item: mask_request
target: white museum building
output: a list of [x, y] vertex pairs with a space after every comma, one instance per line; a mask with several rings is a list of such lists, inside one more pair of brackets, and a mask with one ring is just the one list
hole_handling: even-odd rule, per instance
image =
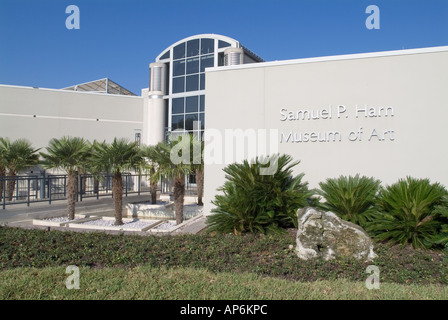
[[115, 137], [122, 137], [148, 144], [155, 144], [164, 140], [171, 131], [199, 133], [205, 141], [205, 212], [209, 212], [216, 190], [224, 181], [223, 168], [230, 163], [259, 154], [276, 152], [289, 154], [301, 163], [298, 167], [312, 188], [327, 178], [357, 174], [373, 176], [388, 184], [405, 177], [428, 178], [448, 186], [448, 150], [445, 142], [448, 137], [448, 47], [437, 47], [266, 62], [235, 39], [215, 34], [202, 34], [180, 40], [161, 52], [149, 66], [149, 86], [136, 95], [107, 78], [59, 89], [0, 85], [0, 135], [11, 139], [26, 138], [37, 148], [45, 147], [51, 138], [67, 135], [110, 141]]

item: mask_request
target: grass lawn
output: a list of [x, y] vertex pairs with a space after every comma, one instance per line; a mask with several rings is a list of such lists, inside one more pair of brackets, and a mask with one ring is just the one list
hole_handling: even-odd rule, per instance
[[[351, 260], [333, 261], [300, 261], [289, 247], [295, 245], [294, 230], [283, 235], [268, 236], [247, 234], [242, 236], [226, 235], [139, 236], [135, 235], [112, 235], [99, 232], [91, 233], [34, 230], [6, 227], [0, 227], [0, 299], [228, 299], [232, 300], [251, 299], [448, 299], [448, 267], [446, 254], [442, 252], [425, 251], [379, 243], [374, 246], [378, 257], [372, 263], [363, 263]], [[69, 264], [80, 267], [80, 289], [67, 290], [64, 283], [69, 275], [64, 272]], [[369, 265], [376, 265], [380, 271], [380, 290], [368, 290], [364, 284], [368, 276], [365, 269]]]
[[114, 299], [177, 300], [217, 300], [221, 299], [232, 300], [293, 300], [350, 299], [355, 300], [376, 299], [404, 299], [408, 300], [419, 299], [448, 299], [448, 287], [439, 285], [410, 285], [383, 283], [378, 290], [368, 290], [363, 282], [352, 282], [344, 279], [334, 280], [321, 280], [313, 282], [302, 282], [270, 277], [265, 277], [252, 273], [213, 273], [203, 269], [181, 268], [155, 268], [147, 266], [139, 266], [131, 269], [119, 268], [112, 268], [94, 269], [86, 267], [80, 269], [80, 289], [66, 289], [65, 282], [68, 276], [63, 267], [30, 268], [18, 268], [11, 270], [0, 271], [0, 299], [38, 300], [85, 299], [91, 300]]

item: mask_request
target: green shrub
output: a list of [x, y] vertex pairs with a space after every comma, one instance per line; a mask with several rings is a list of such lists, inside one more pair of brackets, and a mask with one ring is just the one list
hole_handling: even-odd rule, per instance
[[326, 200], [318, 206], [327, 211], [331, 211], [336, 214], [341, 218], [364, 227], [368, 221], [373, 218], [375, 211], [375, 198], [381, 182], [372, 178], [357, 175], [353, 177], [340, 176], [339, 178], [328, 179], [324, 182], [318, 183], [321, 189], [317, 192]]
[[443, 247], [448, 251], [448, 200], [448, 196], [443, 196], [442, 200], [440, 205], [436, 206], [434, 211], [439, 214], [439, 218], [442, 224], [440, 229], [438, 233], [436, 234], [432, 240], [435, 245], [439, 245]]
[[[302, 183], [303, 174], [293, 177], [292, 170], [300, 162], [291, 162], [292, 158], [288, 155], [274, 155], [267, 158], [257, 158], [251, 163], [245, 161], [240, 164], [231, 164], [224, 169], [226, 176], [226, 182], [218, 190], [223, 191], [224, 195], [217, 195], [213, 203], [217, 208], [212, 209], [213, 215], [209, 216], [207, 222], [209, 231], [214, 231], [226, 233], [233, 232], [237, 234], [245, 232], [254, 232], [266, 233], [278, 231], [282, 228], [297, 226], [297, 220], [296, 213], [297, 209], [308, 205], [307, 199], [312, 195], [307, 187], [307, 183]], [[277, 162], [278, 166], [274, 174], [270, 175], [260, 175], [260, 170], [264, 167], [263, 163], [267, 163], [266, 160]]]
[[438, 183], [431, 184], [429, 179], [416, 179], [408, 177], [394, 184], [381, 189], [378, 197], [379, 213], [376, 219], [369, 224], [368, 230], [374, 233], [378, 240], [390, 240], [393, 242], [402, 244], [411, 243], [414, 248], [421, 248], [426, 249], [436, 245], [435, 240], [439, 233], [443, 219], [443, 215], [448, 215], [446, 201], [447, 191], [443, 186]]

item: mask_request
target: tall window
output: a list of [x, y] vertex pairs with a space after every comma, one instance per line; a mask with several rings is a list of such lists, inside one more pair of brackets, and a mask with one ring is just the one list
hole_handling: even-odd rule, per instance
[[214, 39], [205, 38], [201, 39], [195, 39], [180, 44], [173, 48], [173, 67], [172, 92], [174, 93], [191, 92], [205, 89], [205, 69], [214, 66]]
[[194, 39], [180, 44], [173, 48], [172, 76], [172, 94], [185, 94], [185, 97], [177, 97], [172, 99], [171, 120], [171, 130], [179, 129], [190, 132], [202, 133], [204, 129], [205, 111], [205, 97], [203, 93], [191, 96], [192, 92], [205, 90], [205, 69], [214, 66], [215, 39], [203, 38], [201, 39]]

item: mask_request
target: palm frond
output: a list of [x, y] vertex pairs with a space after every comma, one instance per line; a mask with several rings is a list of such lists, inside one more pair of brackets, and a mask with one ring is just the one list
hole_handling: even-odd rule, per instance
[[[224, 170], [226, 181], [219, 189], [223, 194], [215, 196], [213, 204], [217, 207], [211, 211], [215, 213], [209, 217], [207, 222], [209, 231], [228, 232], [256, 232], [265, 233], [276, 232], [287, 227], [297, 226], [296, 210], [307, 205], [307, 200], [311, 195], [306, 182], [302, 182], [303, 174], [292, 176], [293, 169], [300, 162], [292, 162], [292, 158], [288, 155], [280, 155], [276, 154], [268, 157], [256, 158], [252, 161], [245, 161], [228, 165]], [[264, 175], [260, 172], [270, 160], [277, 166], [272, 175]]]
[[405, 179], [400, 179], [397, 183], [380, 189], [378, 197], [378, 207], [380, 214], [375, 221], [368, 224], [368, 230], [374, 233], [379, 240], [389, 240], [402, 244], [411, 243], [414, 247], [427, 249], [434, 245], [440, 231], [443, 219], [444, 219], [442, 214], [448, 211], [448, 207], [446, 203], [447, 191], [443, 186], [438, 183], [432, 183], [427, 179], [415, 179], [410, 176]]
[[100, 142], [95, 141], [92, 147], [92, 151], [89, 162], [93, 172], [105, 172], [113, 174], [119, 172], [123, 172], [127, 170], [134, 170], [138, 168], [142, 160], [141, 154], [138, 149], [136, 142], [130, 142], [126, 139], [119, 139], [115, 138], [112, 143]]
[[14, 174], [36, 165], [39, 163], [39, 158], [38, 151], [41, 149], [34, 149], [29, 141], [25, 139], [18, 139], [11, 142], [8, 138], [4, 138], [0, 140], [1, 165], [8, 169], [12, 173]]
[[91, 144], [83, 138], [75, 137], [65, 136], [59, 139], [55, 138], [50, 141], [46, 149], [47, 153], [41, 152], [40, 154], [43, 160], [42, 163], [44, 167], [62, 169], [68, 173], [78, 171], [84, 169], [88, 166], [88, 159], [91, 148]]
[[357, 174], [354, 176], [340, 176], [338, 179], [330, 178], [323, 182], [319, 183], [320, 189], [318, 192], [326, 202], [319, 203], [319, 207], [324, 210], [333, 212], [343, 219], [352, 222], [361, 226], [365, 226], [368, 221], [372, 220], [376, 211], [375, 206], [376, 197], [381, 181]]

